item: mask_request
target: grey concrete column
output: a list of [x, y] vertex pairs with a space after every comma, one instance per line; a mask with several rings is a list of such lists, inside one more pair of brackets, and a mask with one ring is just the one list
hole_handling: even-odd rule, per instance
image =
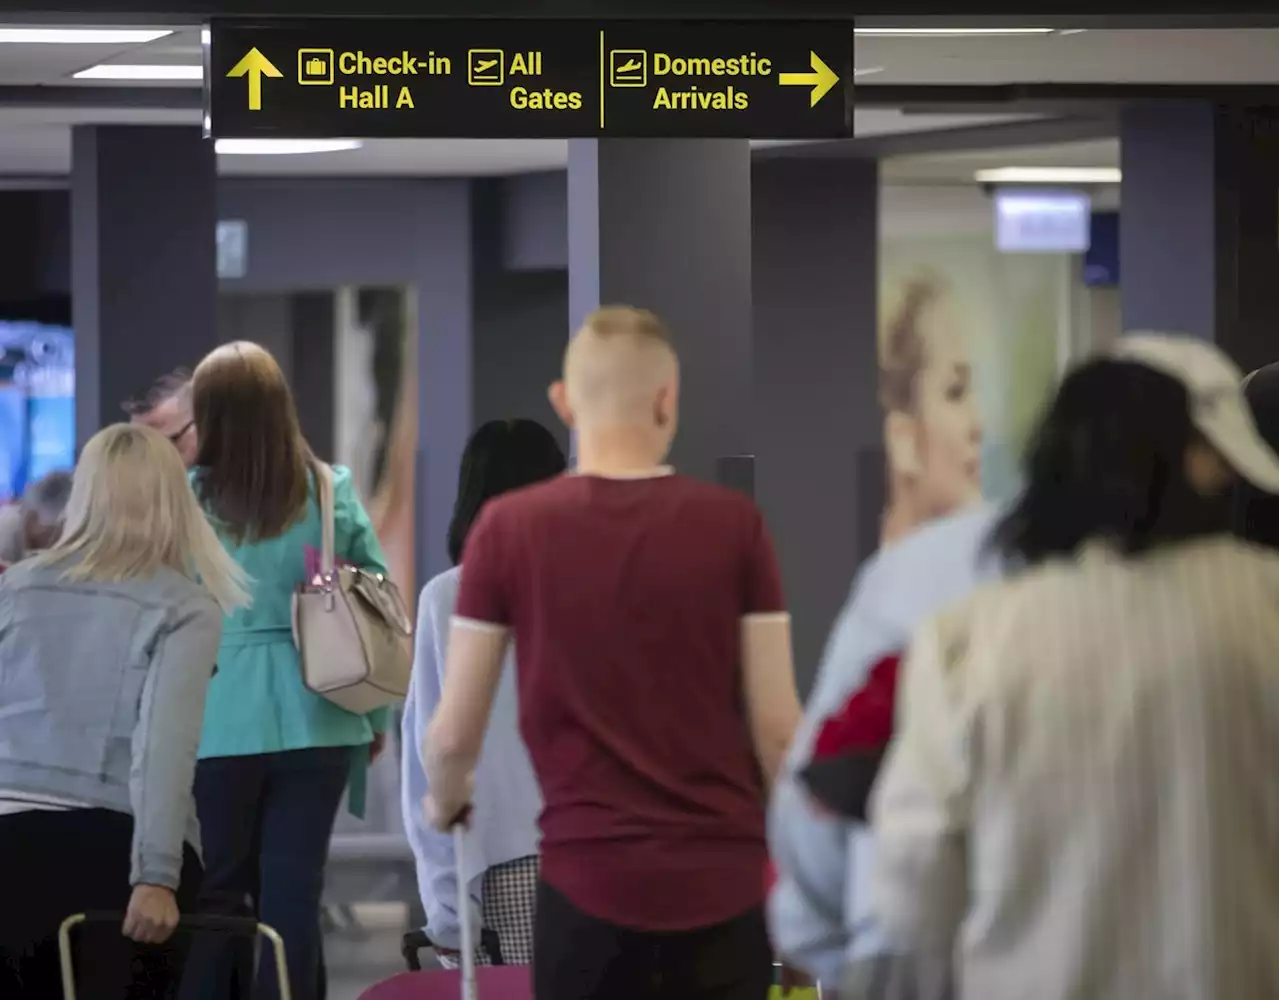
[[81, 444], [101, 426], [122, 419], [121, 402], [170, 368], [195, 365], [217, 343], [215, 153], [197, 127], [80, 126], [73, 128], [71, 194], [73, 320], [76, 339], [76, 403], [77, 441]]
[[792, 616], [797, 675], [803, 692], [809, 690], [828, 631], [849, 589], [868, 533], [874, 538], [883, 499], [882, 421], [877, 398], [878, 369], [877, 340], [878, 170], [874, 161], [775, 160], [757, 163], [752, 172], [752, 223], [754, 331], [753, 428], [756, 457], [756, 495], [774, 535]]
[[626, 304], [652, 309], [670, 324], [682, 364], [681, 415], [673, 461], [684, 473], [712, 480], [723, 458], [750, 454], [751, 294], [750, 151], [746, 140], [570, 140], [568, 183], [570, 325], [574, 328], [590, 310], [601, 304]]
[[334, 292], [302, 292], [288, 297], [278, 297], [287, 313], [288, 323], [283, 340], [288, 349], [289, 373], [303, 433], [316, 454], [327, 461], [334, 461], [335, 437], [334, 403], [336, 396], [336, 305]]
[[1246, 369], [1276, 360], [1277, 303], [1274, 282], [1277, 264], [1276, 110], [1218, 106], [1202, 103], [1135, 105], [1122, 113], [1121, 303], [1124, 327], [1182, 331], [1216, 341]]
[[472, 238], [468, 181], [424, 187], [422, 199], [408, 199], [406, 225], [423, 236], [414, 263], [415, 286], [414, 307], [418, 337], [416, 348], [418, 431], [415, 495], [415, 564], [418, 587], [449, 566], [446, 535], [457, 491], [457, 476], [462, 452], [473, 425], [472, 366]]

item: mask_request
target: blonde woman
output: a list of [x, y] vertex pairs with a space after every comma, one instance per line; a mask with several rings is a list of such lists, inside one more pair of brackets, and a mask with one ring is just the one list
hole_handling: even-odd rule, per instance
[[972, 367], [962, 328], [949, 306], [947, 286], [932, 277], [922, 277], [909, 283], [882, 334], [880, 384], [888, 478], [881, 542], [886, 545], [901, 539], [929, 521], [960, 511], [981, 499], [981, 449], [983, 433]]
[[223, 614], [248, 602], [244, 575], [223, 549], [191, 492], [180, 457], [164, 436], [143, 426], [115, 425], [89, 440], [75, 474], [61, 537], [45, 552], [11, 568], [0, 579], [0, 929], [0, 995], [9, 1000], [31, 1000], [61, 995], [55, 933], [63, 917], [91, 910], [126, 911], [122, 933], [85, 933], [78, 951], [79, 978], [108, 995], [144, 1000], [166, 996], [179, 977], [180, 953], [166, 944], [182, 910], [191, 907], [201, 872], [192, 785], [205, 693], [216, 659]]

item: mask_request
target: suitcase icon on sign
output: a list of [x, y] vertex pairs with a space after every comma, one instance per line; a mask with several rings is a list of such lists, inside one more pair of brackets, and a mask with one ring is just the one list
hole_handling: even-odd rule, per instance
[[332, 85], [334, 81], [334, 51], [330, 49], [298, 49], [298, 82], [302, 85]]

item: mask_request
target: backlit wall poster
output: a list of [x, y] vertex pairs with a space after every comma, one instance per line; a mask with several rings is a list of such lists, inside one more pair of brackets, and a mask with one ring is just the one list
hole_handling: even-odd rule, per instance
[[968, 235], [900, 239], [881, 244], [878, 345], [885, 462], [885, 492], [880, 542], [889, 545], [931, 520], [957, 511], [983, 498], [1001, 500], [1016, 490], [1018, 466], [1027, 435], [1057, 378], [1059, 325], [1065, 273], [1064, 258], [1058, 255], [1003, 255], [993, 250], [989, 233]]

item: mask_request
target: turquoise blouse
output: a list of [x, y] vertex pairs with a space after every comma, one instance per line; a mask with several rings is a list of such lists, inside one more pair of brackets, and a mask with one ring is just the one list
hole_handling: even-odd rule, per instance
[[[369, 745], [375, 733], [387, 730], [389, 710], [383, 708], [367, 715], [352, 714], [307, 689], [302, 680], [299, 657], [292, 638], [292, 596], [297, 585], [306, 579], [307, 549], [321, 550], [321, 525], [313, 484], [306, 516], [276, 538], [238, 545], [222, 536], [224, 547], [251, 578], [252, 605], [225, 617], [215, 674], [208, 689], [199, 755], [200, 759], [260, 754], [320, 747], [352, 746], [352, 771], [348, 797], [350, 812], [362, 817]], [[350, 470], [337, 465], [334, 470], [335, 548], [337, 557], [365, 569], [386, 573], [386, 560], [371, 523], [353, 485]]]

